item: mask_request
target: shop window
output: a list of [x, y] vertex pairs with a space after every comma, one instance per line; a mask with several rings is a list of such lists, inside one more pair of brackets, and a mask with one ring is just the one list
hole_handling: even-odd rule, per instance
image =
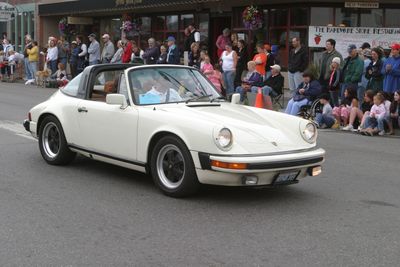
[[167, 16], [166, 19], [167, 29], [170, 31], [178, 31], [178, 16], [176, 15], [170, 15], [172, 16]]
[[271, 9], [270, 12], [270, 26], [287, 26], [288, 9]]
[[151, 31], [151, 18], [149, 17], [142, 17], [141, 20], [142, 24], [141, 27], [141, 31], [144, 33], [150, 33]]
[[156, 19], [155, 20], [153, 26], [155, 31], [156, 30], [164, 30], [165, 28], [166, 23], [165, 22], [165, 16], [158, 16], [154, 18]]
[[381, 9], [373, 9], [367, 10], [369, 9], [362, 9], [364, 10], [360, 10], [360, 26], [363, 27], [383, 27], [383, 10]]
[[299, 38], [302, 45], [306, 45], [308, 41], [308, 29], [291, 29], [289, 33], [289, 42], [291, 45], [291, 40], [294, 38]]
[[185, 29], [187, 27], [191, 24], [194, 23], [194, 15], [192, 14], [185, 14], [180, 16], [180, 27], [181, 29]]
[[200, 31], [201, 35], [201, 42], [207, 43], [208, 45], [209, 24], [209, 19], [210, 21], [209, 14], [207, 13], [203, 13], [198, 15], [198, 30]]
[[336, 26], [355, 27], [359, 26], [358, 25], [358, 14], [357, 9], [339, 8], [337, 8], [336, 11]]
[[308, 22], [308, 8], [291, 8], [290, 13], [290, 25], [293, 26], [300, 26], [309, 25]]
[[400, 18], [399, 20], [400, 13], [400, 9], [385, 9], [385, 27], [400, 27]]
[[334, 24], [333, 17], [334, 13], [334, 9], [333, 8], [321, 7], [312, 7], [311, 10], [311, 25], [316, 26], [325, 26], [330, 24]]

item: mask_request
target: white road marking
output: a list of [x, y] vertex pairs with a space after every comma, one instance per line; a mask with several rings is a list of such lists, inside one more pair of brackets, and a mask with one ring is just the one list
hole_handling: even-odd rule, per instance
[[0, 121], [0, 129], [4, 129], [14, 133], [15, 134], [19, 136], [23, 137], [27, 139], [36, 141], [36, 140], [31, 134], [26, 131], [22, 124], [23, 123], [18, 123], [11, 121]]

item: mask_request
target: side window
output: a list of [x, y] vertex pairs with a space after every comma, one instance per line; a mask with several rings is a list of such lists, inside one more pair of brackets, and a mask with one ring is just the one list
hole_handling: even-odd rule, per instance
[[66, 86], [61, 89], [62, 92], [70, 96], [76, 97], [78, 94], [79, 86], [81, 81], [82, 75], [82, 73], [81, 73], [69, 82]]
[[92, 89], [91, 87], [91, 92], [89, 96], [89, 100], [104, 102], [106, 101], [106, 95], [112, 93], [117, 93], [119, 80], [122, 70], [118, 70], [118, 71], [113, 70], [111, 71], [107, 71], [99, 72], [95, 78], [93, 85]]

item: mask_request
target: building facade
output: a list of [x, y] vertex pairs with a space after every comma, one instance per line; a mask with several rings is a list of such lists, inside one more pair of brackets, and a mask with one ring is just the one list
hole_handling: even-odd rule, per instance
[[[250, 1], [224, 0], [172, 0], [168, 1], [158, 0], [80, 0], [67, 2], [47, 4], [39, 4], [38, 9], [39, 21], [38, 30], [40, 42], [44, 45], [49, 35], [60, 35], [58, 27], [60, 20], [68, 20], [68, 30], [70, 34], [109, 33], [115, 41], [121, 38], [121, 27], [124, 16], [129, 15], [138, 29], [133, 38], [145, 48], [149, 36], [161, 41], [172, 35], [176, 37], [180, 48], [184, 44], [184, 29], [193, 22], [201, 33], [202, 44], [207, 47], [212, 55], [216, 54], [215, 43], [224, 28], [229, 28], [243, 39], [249, 43], [249, 51], [252, 52], [256, 43], [260, 41], [278, 46], [282, 65], [286, 67], [291, 38], [299, 37], [305, 46], [310, 46], [309, 41], [310, 26], [323, 26], [347, 28], [367, 27], [380, 28], [400, 28], [400, 6], [397, 1], [390, 0], [372, 1], [303, 1], [269, 0], [251, 1], [263, 15], [263, 27], [256, 30], [250, 30], [245, 27], [242, 20], [242, 14], [245, 8], [249, 5]], [[321, 48], [310, 48], [311, 55], [320, 52]]]

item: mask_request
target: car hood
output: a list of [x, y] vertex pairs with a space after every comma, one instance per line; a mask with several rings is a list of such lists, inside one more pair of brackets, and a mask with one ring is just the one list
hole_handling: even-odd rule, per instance
[[234, 139], [234, 145], [241, 147], [249, 153], [259, 153], [289, 151], [293, 150], [306, 149], [316, 145], [305, 142], [302, 137], [299, 129], [302, 119], [277, 112], [240, 105], [225, 103], [215, 104], [217, 103], [207, 104], [205, 103], [192, 104], [181, 106], [165, 106], [161, 110], [171, 113], [176, 113], [180, 116], [189, 116], [195, 125], [198, 120], [206, 121], [215, 126], [213, 127], [219, 129], [226, 127], [232, 131]]

